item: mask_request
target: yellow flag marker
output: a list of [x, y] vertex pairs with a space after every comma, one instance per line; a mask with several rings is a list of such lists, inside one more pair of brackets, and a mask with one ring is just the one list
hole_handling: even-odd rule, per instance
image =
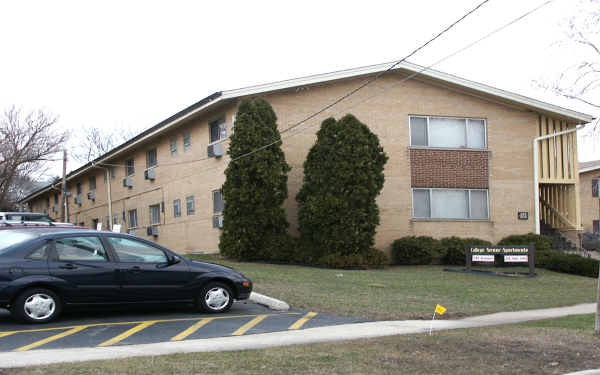
[[435, 321], [435, 317], [436, 313], [440, 315], [443, 315], [446, 311], [447, 309], [441, 305], [439, 304], [437, 304], [433, 315], [430, 327], [429, 334], [430, 335], [432, 334], [433, 324], [434, 319]]
[[440, 314], [438, 315], [443, 315], [446, 311], [447, 309], [441, 305], [437, 304], [435, 309], [435, 313]]

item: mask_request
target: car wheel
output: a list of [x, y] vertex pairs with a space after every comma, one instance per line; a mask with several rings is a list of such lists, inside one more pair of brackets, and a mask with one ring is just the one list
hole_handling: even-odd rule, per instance
[[16, 319], [30, 323], [45, 323], [54, 320], [60, 313], [62, 309], [62, 305], [60, 299], [55, 293], [50, 290], [42, 288], [32, 288], [25, 291], [16, 298], [11, 308], [11, 313]]
[[210, 282], [202, 288], [200, 295], [198, 297], [198, 307], [202, 310], [209, 313], [220, 313], [229, 310], [233, 302], [233, 295], [230, 287], [222, 283], [216, 282]]

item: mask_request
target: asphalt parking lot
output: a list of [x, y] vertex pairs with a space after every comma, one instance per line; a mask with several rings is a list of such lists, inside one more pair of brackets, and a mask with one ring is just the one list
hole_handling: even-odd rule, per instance
[[250, 302], [236, 302], [228, 313], [222, 314], [204, 314], [196, 312], [190, 307], [143, 307], [111, 309], [106, 308], [65, 313], [56, 322], [40, 325], [19, 324], [10, 317], [8, 311], [0, 309], [0, 352], [45, 349], [88, 347], [102, 347], [120, 345], [140, 344], [254, 334], [363, 322], [368, 321], [360, 318], [341, 317], [294, 309], [286, 312], [277, 312]]

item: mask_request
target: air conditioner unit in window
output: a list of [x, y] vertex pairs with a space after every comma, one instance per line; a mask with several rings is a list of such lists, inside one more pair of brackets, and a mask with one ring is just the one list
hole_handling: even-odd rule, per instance
[[224, 218], [223, 216], [219, 216], [218, 219], [218, 226], [219, 228], [223, 228], [223, 224]]
[[75, 197], [74, 202], [75, 200], [75, 204], [80, 205], [82, 204], [82, 200], [81, 197]]
[[123, 179], [123, 186], [126, 187], [132, 187], [133, 185], [132, 179], [130, 177], [126, 177], [128, 178]]
[[223, 216], [221, 215], [219, 216], [213, 216], [213, 228], [223, 228]]
[[158, 236], [158, 227], [156, 226], [151, 226], [147, 227], [147, 235]]
[[214, 143], [216, 144], [209, 145], [207, 151], [208, 157], [221, 157], [223, 154], [223, 148], [221, 143]]
[[57, 213], [58, 213], [58, 208], [57, 206], [53, 206], [52, 208], [52, 212]]
[[91, 200], [95, 200], [95, 192], [88, 192], [87, 195], [88, 199]]
[[154, 169], [149, 169], [144, 171], [144, 178], [148, 180], [154, 180], [155, 178], [155, 173]]

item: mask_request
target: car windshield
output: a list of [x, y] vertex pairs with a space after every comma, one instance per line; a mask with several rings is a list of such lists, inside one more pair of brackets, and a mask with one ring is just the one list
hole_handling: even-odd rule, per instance
[[17, 231], [5, 230], [0, 232], [0, 254], [4, 253], [10, 246], [18, 244], [34, 238], [34, 235], [31, 233], [21, 232]]
[[44, 222], [53, 222], [53, 221], [50, 217], [46, 216], [36, 215], [30, 215], [24, 214], [22, 215], [18, 214], [15, 214], [11, 215], [6, 215], [7, 220], [20, 221]]

